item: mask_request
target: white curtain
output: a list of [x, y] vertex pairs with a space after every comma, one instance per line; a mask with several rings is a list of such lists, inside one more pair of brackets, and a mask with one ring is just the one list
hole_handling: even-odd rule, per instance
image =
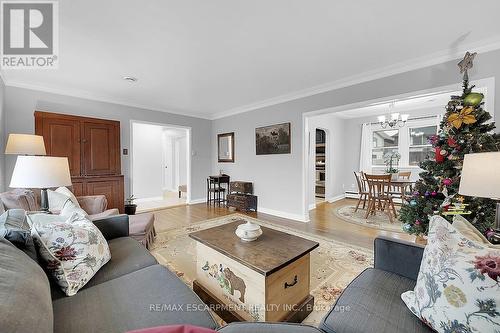
[[362, 125], [361, 140], [360, 158], [359, 167], [359, 171], [363, 171], [368, 173], [372, 173], [371, 162], [371, 158], [372, 141], [371, 137], [372, 131], [370, 123], [366, 123]]
[[443, 116], [444, 115], [440, 114], [436, 116], [436, 123], [438, 131], [439, 131], [439, 127], [441, 122], [443, 118]]

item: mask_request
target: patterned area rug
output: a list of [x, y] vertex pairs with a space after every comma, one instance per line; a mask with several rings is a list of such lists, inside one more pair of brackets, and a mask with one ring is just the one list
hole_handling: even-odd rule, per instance
[[[366, 211], [367, 210], [359, 208], [357, 212], [355, 212], [355, 205], [347, 205], [337, 208], [334, 212], [335, 215], [344, 221], [351, 223], [368, 227], [382, 230], [395, 232], [399, 232], [403, 233], [402, 225], [398, 218], [393, 218], [393, 223], [390, 222], [388, 215], [384, 212], [377, 211], [374, 215], [370, 215], [367, 220], [365, 217]], [[396, 205], [396, 210], [398, 209]]]
[[240, 214], [234, 214], [206, 221], [199, 224], [172, 229], [158, 234], [151, 251], [160, 263], [176, 273], [188, 286], [192, 287], [192, 282], [196, 276], [196, 250], [195, 241], [188, 237], [189, 233], [217, 226], [239, 220], [250, 220], [261, 225], [318, 242], [320, 246], [311, 253], [311, 293], [315, 298], [315, 305], [314, 310], [303, 322], [317, 327], [320, 321], [332, 306], [337, 298], [350, 281], [366, 268], [373, 265], [373, 255], [370, 251], [307, 233], [298, 232], [261, 220], [256, 219]]

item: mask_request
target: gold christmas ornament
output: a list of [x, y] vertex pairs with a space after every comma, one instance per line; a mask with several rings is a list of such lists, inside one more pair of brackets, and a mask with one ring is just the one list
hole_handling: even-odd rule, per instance
[[474, 112], [474, 108], [470, 107], [465, 107], [458, 113], [452, 113], [448, 118], [448, 123], [450, 124], [457, 129], [459, 129], [462, 125], [463, 124], [472, 124], [476, 122], [477, 121], [475, 117], [475, 115], [471, 114]]

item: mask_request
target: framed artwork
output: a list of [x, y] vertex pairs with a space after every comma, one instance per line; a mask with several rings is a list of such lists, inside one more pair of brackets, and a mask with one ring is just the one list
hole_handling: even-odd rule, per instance
[[234, 163], [234, 132], [229, 133], [217, 134], [218, 140], [218, 162], [229, 162]]
[[282, 123], [284, 124], [279, 124], [256, 128], [255, 132], [256, 140], [256, 155], [281, 154], [291, 154], [291, 123]]

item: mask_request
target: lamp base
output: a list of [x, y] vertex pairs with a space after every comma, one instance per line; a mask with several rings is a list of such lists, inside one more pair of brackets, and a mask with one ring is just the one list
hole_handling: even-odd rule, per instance
[[41, 204], [40, 211], [48, 213], [49, 211], [49, 205], [47, 189], [45, 188], [46, 189], [41, 189]]

